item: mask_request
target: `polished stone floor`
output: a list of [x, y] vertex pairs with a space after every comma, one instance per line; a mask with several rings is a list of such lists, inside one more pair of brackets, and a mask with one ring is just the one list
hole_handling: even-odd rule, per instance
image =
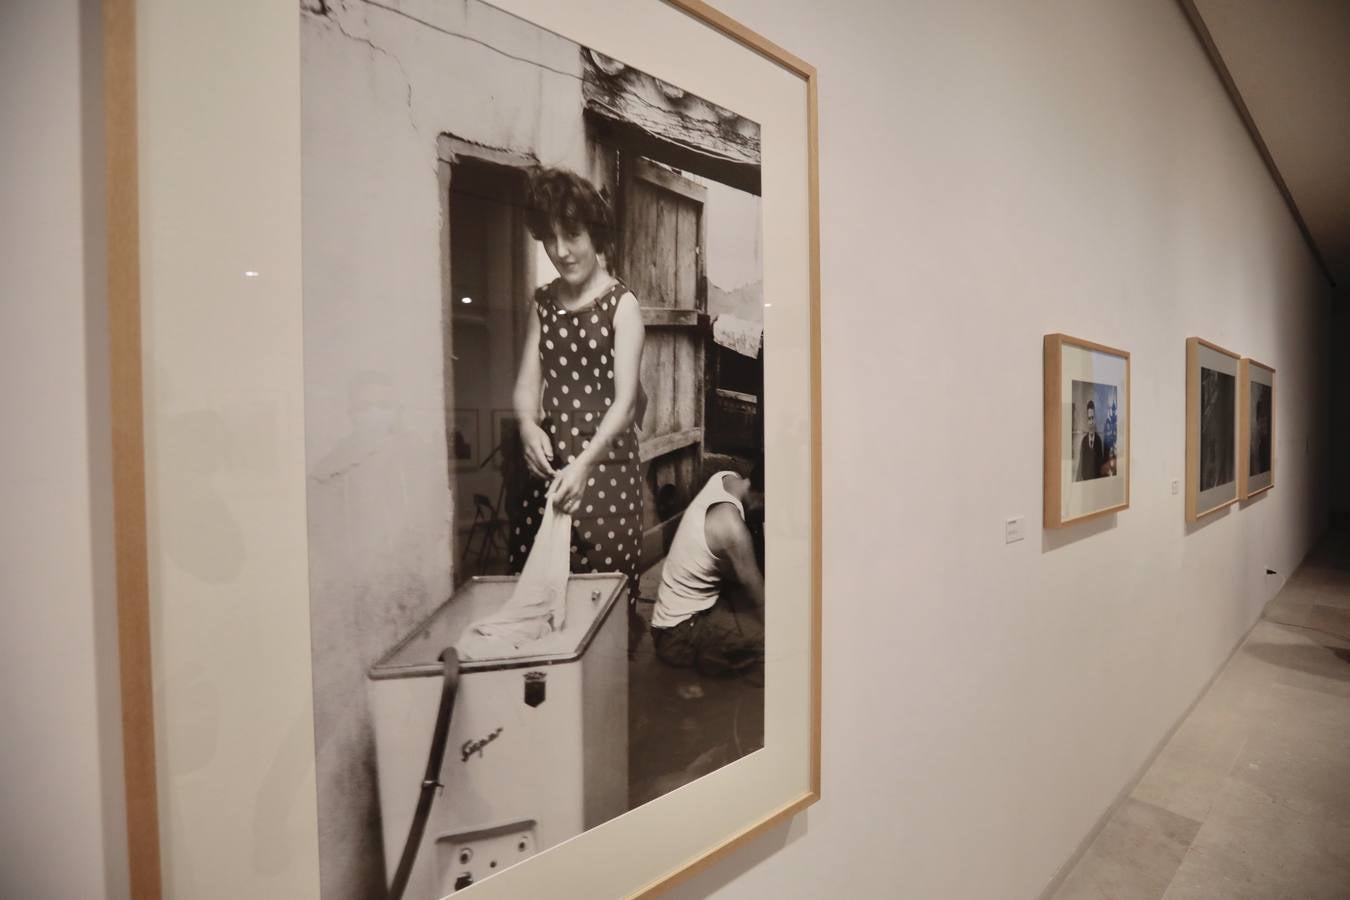
[[1350, 900], [1350, 535], [1336, 535], [1323, 542], [1268, 606], [1263, 617], [1124, 802], [1116, 810], [1054, 895], [1054, 900]]

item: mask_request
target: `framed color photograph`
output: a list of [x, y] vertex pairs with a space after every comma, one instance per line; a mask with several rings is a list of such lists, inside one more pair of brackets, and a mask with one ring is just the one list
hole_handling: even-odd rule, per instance
[[1238, 500], [1240, 356], [1202, 339], [1193, 336], [1186, 341], [1186, 519], [1193, 522]]
[[1241, 360], [1239, 381], [1241, 390], [1239, 438], [1240, 456], [1238, 464], [1240, 497], [1245, 500], [1270, 489], [1274, 484], [1275, 444], [1275, 369], [1246, 357]]
[[1125, 509], [1129, 507], [1130, 453], [1130, 353], [1063, 334], [1051, 334], [1044, 337], [1044, 526], [1050, 529], [1063, 527]]
[[[157, 0], [109, 0], [106, 19], [120, 613], [133, 896], [312, 897], [324, 900], [646, 896], [819, 797], [820, 493], [818, 241], [815, 74], [810, 66], [697, 0], [601, 4], [547, 0], [429, 0], [417, 4], [315, 0], [222, 7]], [[208, 482], [186, 477], [203, 448], [173, 438], [183, 421], [230, 449]]]

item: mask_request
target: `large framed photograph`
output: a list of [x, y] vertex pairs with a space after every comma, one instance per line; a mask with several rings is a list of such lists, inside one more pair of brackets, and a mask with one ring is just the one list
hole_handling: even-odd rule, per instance
[[818, 246], [814, 69], [696, 0], [609, 5], [541, 0], [431, 0], [416, 4], [307, 0], [224, 9], [162, 0], [111, 0], [106, 6], [112, 304], [121, 633], [133, 892], [136, 896], [376, 898], [644, 896], [819, 797], [820, 483]]
[[1190, 337], [1186, 346], [1186, 517], [1191, 523], [1222, 509], [1238, 500], [1239, 424], [1239, 355], [1200, 338]]
[[1108, 346], [1058, 333], [1044, 337], [1044, 487], [1043, 518], [1045, 528], [1065, 527], [1128, 508], [1130, 475], [1130, 353]]
[[1274, 486], [1275, 441], [1275, 369], [1244, 356], [1240, 362], [1239, 382], [1241, 386], [1239, 440], [1241, 453], [1238, 465], [1240, 498], [1245, 500], [1261, 494]]

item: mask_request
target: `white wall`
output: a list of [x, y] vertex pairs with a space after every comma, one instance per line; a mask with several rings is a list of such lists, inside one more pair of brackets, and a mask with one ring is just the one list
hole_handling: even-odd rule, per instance
[[[442, 233], [443, 201], [435, 153], [440, 134], [587, 172], [590, 163], [582, 119], [580, 64], [575, 45], [493, 10], [441, 2], [418, 12], [431, 25], [366, 4], [331, 4], [329, 15], [302, 15], [305, 411], [316, 744], [322, 889], [331, 897], [368, 897], [382, 885], [372, 733], [365, 704], [368, 666], [451, 593], [453, 508], [447, 467], [441, 246], [427, 237]], [[498, 86], [492, 93], [458, 88], [473, 79]], [[374, 405], [361, 398], [373, 378], [380, 396]], [[372, 421], [371, 411], [391, 413], [392, 428]]]
[[[850, 897], [1036, 898], [1257, 616], [1264, 602], [1264, 566], [1289, 573], [1319, 532], [1325, 511], [1325, 398], [1316, 391], [1326, 287], [1175, 0], [1080, 0], [847, 3], [822, 16], [810, 0], [721, 0], [718, 6], [820, 67], [825, 443], [824, 799], [789, 827], [776, 829], [672, 893], [685, 898]], [[1041, 537], [1041, 334], [1060, 330], [1132, 350], [1134, 385], [1133, 507], [1105, 524]], [[1189, 530], [1168, 480], [1184, 476], [1184, 338], [1195, 333], [1278, 368], [1278, 484], [1268, 497]], [[1024, 514], [1029, 539], [1004, 546], [1003, 519]]]
[[4, 122], [4, 153], [0, 155], [0, 385], [0, 497], [4, 506], [0, 524], [0, 753], [0, 896], [39, 899], [127, 897], [123, 794], [122, 790], [111, 520], [102, 219], [103, 189], [98, 6], [78, 0], [10, 0], [0, 4], [0, 122]]
[[[1326, 428], [1316, 384], [1324, 286], [1215, 77], [1173, 0], [838, 3], [827, 18], [808, 0], [720, 0], [719, 6], [820, 67], [825, 332], [826, 528], [824, 799], [790, 826], [773, 830], [677, 889], [672, 896], [1035, 898], [1223, 659], [1265, 602], [1263, 567], [1291, 571], [1323, 523]], [[3, 592], [9, 614], [0, 644], [4, 840], [0, 844], [0, 885], [13, 896], [124, 896], [115, 673], [111, 666], [101, 303], [96, 234], [98, 165], [79, 153], [96, 91], [77, 1], [0, 5], [0, 109], [12, 143], [3, 168], [3, 345], [5, 430]], [[1134, 506], [1113, 520], [1050, 539], [1040, 536], [1040, 336], [1055, 329], [1129, 348], [1134, 354]], [[1166, 482], [1183, 474], [1183, 339], [1196, 333], [1278, 368], [1278, 485], [1266, 498], [1189, 530]], [[1004, 547], [1003, 518], [1024, 514], [1030, 539]]]

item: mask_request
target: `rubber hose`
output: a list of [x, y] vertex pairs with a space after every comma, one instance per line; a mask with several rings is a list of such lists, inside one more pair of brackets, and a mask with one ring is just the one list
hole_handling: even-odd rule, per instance
[[439, 657], [443, 665], [443, 685], [426, 768], [416, 809], [397, 869], [389, 890], [389, 900], [402, 900], [425, 830], [437, 788], [444, 787], [438, 780], [442, 767], [459, 679], [459, 658], [456, 650], [450, 646]]

